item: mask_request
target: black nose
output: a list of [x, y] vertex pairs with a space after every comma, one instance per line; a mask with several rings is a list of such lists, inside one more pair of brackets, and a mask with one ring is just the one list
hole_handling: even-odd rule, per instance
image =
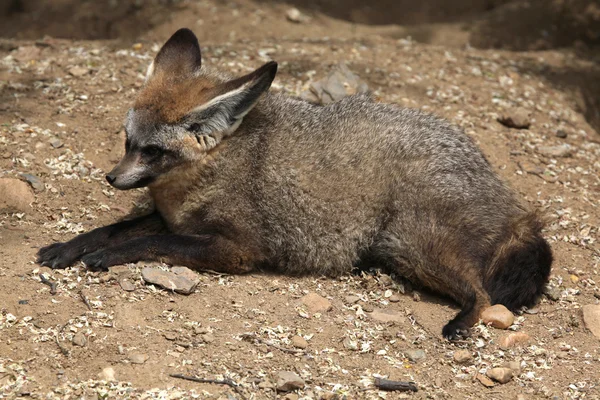
[[106, 179], [110, 185], [111, 184], [116, 180], [116, 177], [113, 175], [106, 175]]

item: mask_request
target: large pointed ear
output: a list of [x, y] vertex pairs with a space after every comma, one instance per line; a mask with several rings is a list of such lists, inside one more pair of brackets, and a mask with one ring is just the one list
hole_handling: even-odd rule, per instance
[[211, 95], [208, 101], [192, 110], [185, 118], [186, 129], [193, 133], [201, 144], [209, 149], [217, 145], [221, 139], [233, 133], [239, 126], [243, 118], [256, 104], [260, 96], [269, 89], [277, 71], [277, 63], [273, 61], [264, 65], [248, 75], [221, 84], [211, 90]]
[[146, 76], [146, 80], [150, 79], [155, 73], [161, 72], [165, 73], [169, 76], [190, 76], [200, 69], [201, 65], [201, 54], [199, 44], [197, 38], [191, 30], [186, 28], [182, 28], [175, 32], [167, 42], [162, 47], [149, 67]]

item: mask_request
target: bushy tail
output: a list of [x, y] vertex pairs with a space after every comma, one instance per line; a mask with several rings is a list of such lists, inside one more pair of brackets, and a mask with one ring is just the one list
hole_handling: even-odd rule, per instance
[[553, 259], [551, 250], [549, 245], [541, 235], [543, 223], [537, 213], [529, 213], [514, 220], [506, 236], [494, 256], [485, 277], [484, 286], [490, 296], [492, 304], [502, 304], [512, 311], [524, 306], [532, 306], [542, 294], [543, 288], [548, 279]]

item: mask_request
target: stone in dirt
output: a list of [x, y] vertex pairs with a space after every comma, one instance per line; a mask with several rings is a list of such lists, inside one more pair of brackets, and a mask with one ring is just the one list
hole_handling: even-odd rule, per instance
[[589, 329], [596, 338], [600, 339], [600, 305], [595, 305], [589, 304], [583, 306], [583, 317], [584, 323], [587, 329]]
[[482, 312], [481, 317], [485, 325], [490, 325], [495, 328], [506, 329], [513, 324], [514, 320], [514, 316], [504, 305], [498, 304], [487, 308]]
[[118, 280], [119, 284], [124, 291], [126, 291], [130, 292], [135, 290], [135, 285], [127, 279], [123, 278]]
[[393, 295], [389, 297], [388, 300], [393, 303], [399, 302], [401, 299], [399, 295], [397, 294], [391, 294]]
[[541, 175], [545, 173], [545, 169], [540, 166], [535, 164], [532, 162], [524, 160], [525, 161], [519, 161], [518, 164], [521, 169], [529, 174], [537, 175]]
[[307, 308], [309, 312], [314, 313], [320, 313], [328, 311], [332, 309], [331, 302], [325, 298], [315, 293], [309, 293], [301, 298], [300, 300]]
[[82, 347], [86, 346], [87, 340], [84, 334], [80, 332], [78, 332], [73, 336], [72, 341], [73, 345], [74, 345]]
[[142, 364], [146, 362], [149, 358], [148, 354], [134, 353], [129, 356], [129, 361], [133, 364]]
[[44, 184], [40, 178], [34, 175], [30, 174], [20, 174], [21, 178], [29, 183], [36, 193], [37, 192], [41, 192], [45, 189], [45, 185]]
[[502, 366], [502, 367], [511, 369], [515, 375], [519, 375], [521, 372], [521, 364], [517, 361], [508, 361], [510, 362], [505, 362]]
[[488, 377], [502, 384], [504, 384], [508, 382], [512, 379], [513, 375], [513, 370], [509, 368], [501, 367], [489, 369], [486, 373]]
[[198, 283], [200, 278], [198, 273], [186, 267], [178, 266], [173, 266], [170, 270], [177, 275], [182, 276], [190, 280]]
[[504, 336], [499, 339], [499, 346], [504, 350], [520, 345], [525, 344], [531, 339], [529, 335], [523, 332], [514, 332]]
[[192, 293], [196, 287], [198, 282], [193, 281], [184, 276], [176, 274], [172, 272], [154, 268], [144, 267], [141, 272], [143, 280], [148, 283], [157, 285], [174, 292], [187, 295]]
[[286, 18], [291, 22], [299, 23], [306, 22], [308, 21], [308, 17], [301, 12], [301, 11], [294, 7], [295, 8], [291, 8], [286, 11]]
[[111, 367], [106, 367], [98, 374], [98, 378], [101, 380], [111, 382], [117, 381], [117, 380], [115, 376], [115, 372], [113, 368]]
[[291, 340], [293, 346], [300, 349], [305, 349], [308, 347], [308, 343], [303, 337], [299, 336], [293, 336]]
[[522, 108], [516, 108], [507, 111], [500, 117], [498, 119], [499, 122], [508, 127], [512, 128], [521, 129], [525, 129], [529, 128], [530, 124], [530, 116], [528, 111]]
[[75, 66], [69, 69], [69, 74], [73, 75], [71, 76], [79, 77], [83, 76], [89, 73], [90, 70], [88, 68], [77, 66]]
[[426, 354], [423, 350], [417, 349], [408, 349], [410, 350], [405, 350], [404, 353], [406, 356], [410, 361], [417, 362], [426, 358]]
[[403, 323], [404, 319], [403, 315], [398, 312], [390, 310], [374, 309], [369, 315], [372, 319], [376, 321], [385, 323], [390, 322], [399, 323]]
[[276, 387], [277, 391], [283, 392], [287, 392], [292, 391], [297, 389], [301, 389], [306, 385], [303, 379], [293, 372], [289, 371], [280, 371], [277, 375], [277, 380]]
[[346, 299], [344, 299], [347, 304], [353, 304], [357, 303], [360, 299], [361, 298], [355, 295], [349, 295], [344, 298]]
[[542, 155], [546, 157], [553, 158], [565, 157], [569, 157], [572, 155], [573, 151], [572, 147], [567, 143], [555, 146], [538, 146], [537, 151]]
[[486, 387], [490, 388], [495, 386], [494, 382], [491, 379], [484, 375], [478, 373], [477, 375], [476, 373], [476, 378], [480, 383]]
[[472, 361], [472, 355], [470, 351], [466, 350], [459, 350], [454, 353], [453, 358], [456, 363], [460, 364], [464, 364], [468, 363]]
[[31, 210], [30, 204], [36, 200], [28, 184], [18, 179], [8, 178], [0, 178], [0, 193], [2, 194], [0, 197], [0, 212], [26, 212]]
[[558, 301], [561, 297], [561, 293], [562, 291], [557, 287], [545, 286], [544, 289], [544, 293], [547, 297], [549, 299], [553, 301]]
[[301, 94], [303, 98], [309, 101], [323, 104], [327, 104], [338, 101], [345, 97], [359, 93], [364, 93], [368, 92], [368, 85], [356, 75], [350, 71], [346, 64], [341, 63], [323, 79], [311, 83], [309, 89]]

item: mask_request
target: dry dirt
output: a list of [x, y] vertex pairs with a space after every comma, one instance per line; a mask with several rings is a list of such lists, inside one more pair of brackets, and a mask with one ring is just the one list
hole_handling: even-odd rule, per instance
[[[471, 34], [446, 20], [422, 21], [424, 25], [376, 25], [365, 11], [352, 14], [354, 20], [318, 9], [301, 9], [310, 19], [299, 24], [286, 21], [288, 5], [265, 1], [226, 3], [210, 0], [199, 2], [156, 1], [147, 9], [139, 7], [112, 24], [117, 33], [93, 36], [61, 34], [75, 39], [42, 38], [34, 17], [20, 16], [20, 38], [0, 39], [0, 178], [19, 178], [23, 172], [41, 179], [33, 203], [22, 212], [0, 213], [0, 398], [179, 398], [262, 399], [379, 398], [600, 399], [600, 341], [583, 324], [581, 306], [600, 302], [599, 251], [600, 137], [593, 127], [598, 127], [597, 90], [600, 73], [597, 50], [581, 44], [570, 48], [516, 52], [465, 46]], [[545, 234], [556, 253], [549, 293], [534, 310], [524, 310], [510, 329], [530, 334], [530, 342], [502, 351], [498, 342], [508, 332], [478, 324], [469, 340], [453, 344], [441, 339], [441, 327], [458, 309], [452, 303], [374, 270], [334, 279], [317, 277], [295, 278], [273, 275], [225, 276], [202, 272], [197, 290], [187, 297], [147, 285], [140, 279], [141, 264], [115, 267], [109, 272], [91, 273], [81, 265], [58, 272], [34, 264], [37, 248], [124, 217], [133, 206], [145, 206], [144, 190], [118, 192], [102, 179], [123, 152], [122, 119], [143, 81], [143, 74], [161, 42], [181, 26], [189, 26], [199, 34], [205, 61], [240, 75], [273, 58], [281, 64], [273, 89], [297, 95], [342, 61], [367, 82], [381, 101], [419, 108], [444, 116], [465, 129], [480, 145], [496, 169], [531, 205], [544, 211], [550, 219]], [[475, 376], [508, 361], [518, 361], [521, 370], [510, 382], [486, 388]], [[417, 382], [418, 393], [379, 392], [372, 387], [374, 377]], [[305, 388], [288, 394], [274, 392], [279, 371], [293, 371], [305, 380]], [[517, 105], [531, 115], [529, 129], [510, 129], [496, 120]], [[237, 391], [228, 386], [190, 382], [169, 377], [176, 372], [211, 379], [229, 378], [240, 386]], [[311, 313], [299, 298], [313, 292], [331, 301], [331, 310]], [[379, 322], [369, 315], [373, 309], [388, 310], [398, 322]], [[405, 37], [425, 26], [430, 33], [423, 44]], [[100, 381], [98, 375], [105, 367], [113, 367], [118, 382]], [[471, 361], [458, 365], [453, 356], [461, 349], [473, 355]], [[39, 279], [40, 272], [57, 285], [55, 295]], [[304, 352], [292, 350], [301, 335], [309, 344]], [[53, 29], [69, 26], [79, 32], [64, 20], [53, 20]], [[134, 291], [122, 290], [124, 278], [135, 285]], [[13, 35], [8, 19], [2, 34]], [[94, 3], [86, 1], [77, 13]]]

